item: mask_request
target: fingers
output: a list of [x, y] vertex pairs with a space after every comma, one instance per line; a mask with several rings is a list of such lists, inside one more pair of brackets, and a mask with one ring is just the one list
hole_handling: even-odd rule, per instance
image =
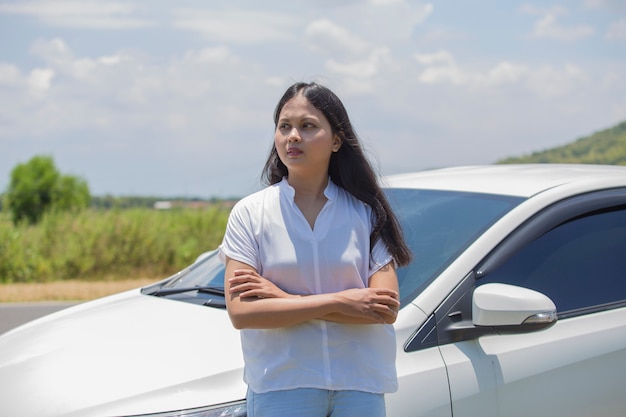
[[399, 299], [399, 295], [397, 291], [388, 288], [380, 287], [370, 287], [369, 289], [379, 295], [385, 295], [393, 298], [397, 300]]
[[234, 272], [235, 276], [228, 278], [228, 282], [232, 290], [236, 286], [243, 284], [250, 283], [260, 283], [263, 278], [253, 271], [249, 270], [235, 270]]
[[366, 310], [363, 314], [378, 323], [383, 324], [387, 323], [394, 322], [397, 315], [397, 311], [392, 309], [385, 305], [372, 305], [371, 308]]
[[369, 316], [375, 320], [380, 324], [391, 323], [395, 322], [398, 312], [398, 309], [385, 304], [375, 304], [370, 306], [370, 308], [368, 311]]
[[364, 289], [367, 295], [361, 300], [364, 304], [363, 306], [362, 304], [363, 312], [380, 323], [391, 323], [395, 321], [400, 305], [399, 296], [396, 291], [386, 288], [369, 288]]
[[231, 293], [236, 293], [241, 298], [272, 298], [285, 296], [285, 293], [274, 284], [272, 282], [261, 276], [255, 271], [245, 269], [233, 271], [234, 276], [228, 279], [229, 288]]
[[252, 286], [245, 284], [239, 286], [235, 286], [231, 287], [231, 293], [237, 294], [240, 298], [253, 297], [257, 297], [261, 295], [262, 289], [257, 287]]
[[262, 278], [259, 274], [252, 270], [247, 270], [243, 269], [241, 270], [237, 270], [233, 271], [234, 275], [234, 276], [229, 278], [229, 282], [240, 281], [244, 281], [249, 279]]
[[392, 307], [398, 307], [400, 306], [400, 302], [396, 295], [393, 296], [389, 295], [381, 296], [379, 295], [377, 299], [378, 302], [386, 305]]
[[258, 276], [253, 271], [249, 270], [235, 270], [234, 272], [235, 276], [228, 279], [228, 283], [230, 288], [231, 293], [238, 293], [239, 297], [247, 297], [254, 296], [254, 291], [259, 289], [261, 284]]
[[231, 293], [238, 293], [239, 297], [243, 298], [248, 297], [254, 297], [267, 296], [268, 291], [261, 283], [253, 282], [246, 281], [241, 283], [231, 283], [230, 289]]
[[400, 306], [399, 295], [396, 291], [390, 289], [384, 288], [368, 288], [367, 290], [370, 294], [370, 302], [373, 304], [381, 304], [393, 308], [397, 308]]

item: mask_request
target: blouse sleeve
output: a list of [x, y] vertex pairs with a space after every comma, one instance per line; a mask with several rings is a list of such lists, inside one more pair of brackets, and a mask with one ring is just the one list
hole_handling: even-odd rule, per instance
[[[383, 267], [393, 260], [393, 258], [382, 238], [379, 238], [370, 252], [369, 265], [369, 273], [368, 278], [369, 278]], [[372, 208], [368, 205], [365, 205], [368, 220], [371, 219]], [[370, 229], [369, 233], [371, 233], [371, 223], [370, 225]]]
[[240, 202], [234, 206], [230, 214], [222, 243], [219, 248], [219, 259], [224, 263], [227, 256], [232, 259], [249, 265], [259, 271], [258, 244], [254, 234], [253, 220], [250, 214], [253, 211]]
[[386, 245], [382, 239], [378, 239], [373, 248], [371, 252], [370, 260], [369, 277], [370, 277], [379, 270], [390, 262], [392, 262], [393, 258], [388, 249]]

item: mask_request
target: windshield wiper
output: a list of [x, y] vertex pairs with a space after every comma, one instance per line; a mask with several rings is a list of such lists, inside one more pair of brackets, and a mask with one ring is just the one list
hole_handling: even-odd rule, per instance
[[195, 286], [193, 287], [169, 288], [164, 289], [160, 289], [148, 294], [148, 295], [159, 296], [165, 296], [187, 292], [196, 291], [224, 297], [225, 295], [224, 289], [222, 288], [211, 286]]

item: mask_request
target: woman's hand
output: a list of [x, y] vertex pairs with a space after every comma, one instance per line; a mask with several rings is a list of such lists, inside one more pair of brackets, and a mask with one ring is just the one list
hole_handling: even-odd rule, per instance
[[228, 283], [231, 294], [236, 294], [242, 299], [269, 298], [284, 298], [292, 296], [282, 290], [272, 282], [258, 274], [256, 271], [249, 269], [238, 269], [233, 271], [234, 276], [228, 279]]
[[345, 319], [341, 320], [339, 316], [332, 314], [322, 318], [332, 321], [363, 323], [373, 322], [376, 323], [392, 323], [395, 321], [400, 304], [397, 291], [387, 288], [362, 288], [358, 289], [351, 289], [338, 292], [336, 295], [342, 299], [340, 311], [341, 315], [354, 318], [354, 321]]
[[399, 296], [399, 288], [394, 263], [390, 262], [381, 268], [370, 277], [368, 288], [346, 290], [336, 294], [342, 299], [340, 312], [327, 315], [321, 318], [329, 321], [356, 324], [384, 323], [391, 324], [395, 322], [400, 305]]

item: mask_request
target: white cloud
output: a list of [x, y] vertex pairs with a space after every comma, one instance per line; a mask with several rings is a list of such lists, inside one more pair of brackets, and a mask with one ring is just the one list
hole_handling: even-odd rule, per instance
[[386, 48], [378, 48], [371, 51], [369, 55], [361, 60], [355, 60], [347, 62], [338, 62], [334, 60], [329, 60], [325, 65], [329, 72], [344, 77], [344, 80], [356, 80], [363, 86], [358, 90], [365, 91], [371, 90], [364, 81], [371, 79], [377, 75], [384, 64], [390, 61], [389, 52]]
[[16, 66], [4, 63], [0, 63], [0, 88], [4, 89], [5, 94], [9, 96], [15, 94], [10, 100], [4, 101], [5, 104], [12, 103], [14, 107], [19, 107], [20, 103], [25, 101], [28, 97], [42, 98], [50, 89], [52, 85], [52, 81], [56, 74], [54, 70], [49, 68], [34, 68], [27, 74], [22, 73]]
[[28, 78], [28, 84], [32, 91], [36, 94], [49, 90], [51, 85], [52, 80], [55, 75], [55, 71], [51, 69], [47, 68], [41, 69], [37, 68], [32, 70]]
[[283, 77], [273, 76], [269, 76], [271, 77], [266, 77], [264, 81], [268, 86], [277, 87], [284, 87], [287, 83], [287, 82]]
[[569, 41], [585, 38], [593, 35], [594, 29], [588, 25], [581, 25], [566, 27], [559, 24], [556, 20], [556, 16], [552, 15], [545, 16], [536, 23], [532, 35], [538, 38], [546, 38]]
[[176, 18], [173, 23], [176, 28], [198, 32], [210, 40], [222, 43], [253, 44], [271, 42], [282, 42], [292, 39], [298, 31], [301, 23], [298, 18], [278, 12], [271, 12], [247, 10], [211, 10], [211, 11], [191, 9], [178, 9], [176, 13]]
[[71, 57], [70, 51], [64, 40], [60, 38], [55, 38], [49, 40], [43, 39], [39, 39], [34, 42], [30, 49], [30, 52], [46, 60], [66, 59]]
[[171, 130], [183, 130], [189, 126], [189, 122], [188, 115], [183, 113], [177, 112], [173, 112], [168, 114], [167, 113], [166, 122], [167, 127]]
[[442, 50], [434, 53], [426, 54], [415, 54], [414, 59], [420, 64], [425, 67], [418, 75], [418, 79], [421, 83], [428, 84], [442, 84], [465, 85], [471, 82], [472, 75], [462, 70], [457, 64], [454, 57], [449, 51]]
[[207, 47], [200, 50], [188, 51], [185, 55], [184, 59], [187, 60], [200, 63], [222, 63], [235, 61], [237, 58], [233, 54], [230, 49], [224, 46], [218, 46], [214, 47]]
[[607, 31], [605, 36], [607, 40], [614, 41], [618, 41], [622, 42], [626, 41], [626, 19], [622, 19], [611, 23]]
[[370, 0], [371, 4], [374, 5], [387, 5], [404, 3], [404, 0]]
[[[232, 99], [253, 89], [251, 84], [255, 78], [253, 66], [245, 64], [226, 47], [219, 46], [187, 51], [179, 57], [163, 62], [155, 62], [142, 54], [116, 52], [96, 57], [78, 56], [62, 38], [48, 40], [37, 40], [31, 48], [32, 53], [43, 61], [45, 67], [34, 68], [25, 75], [14, 65], [0, 63], [0, 86], [4, 94], [0, 108], [6, 103], [12, 103], [12, 128], [20, 131], [22, 135], [31, 135], [41, 131], [54, 132], [65, 132], [90, 126], [100, 130], [122, 128], [165, 129], [178, 131], [192, 129], [204, 137], [202, 125], [213, 124], [212, 130], [220, 130], [236, 111], [241, 116], [249, 111], [246, 107], [234, 106], [226, 112], [220, 97]], [[37, 105], [36, 113], [26, 117], [33, 110], [27, 95], [40, 99], [54, 92], [53, 101]], [[243, 78], [240, 71], [244, 66], [249, 70], [250, 81]], [[241, 86], [242, 91], [231, 88], [235, 85]]]
[[535, 15], [540, 17], [535, 23], [532, 31], [530, 35], [532, 38], [543, 39], [551, 39], [565, 41], [572, 41], [586, 38], [594, 34], [594, 27], [584, 24], [572, 25], [568, 26], [560, 23], [559, 16], [564, 16], [568, 14], [567, 9], [558, 6], [549, 8], [539, 8], [531, 5], [525, 4], [520, 9], [523, 13]]
[[456, 66], [456, 63], [451, 53], [447, 51], [439, 51], [434, 53], [428, 54], [415, 54], [414, 58], [421, 64], [426, 65], [435, 65]]
[[446, 42], [446, 43], [467, 42], [469, 39], [469, 34], [458, 29], [454, 28], [434, 27], [436, 28], [428, 28], [426, 32], [420, 35], [420, 41], [425, 44], [438, 44]]
[[123, 58], [119, 55], [113, 55], [109, 56], [103, 56], [99, 58], [98, 57], [98, 62], [105, 65], [115, 65], [120, 63], [122, 59]]
[[132, 3], [126, 2], [87, 0], [34, 0], [0, 5], [0, 13], [25, 15], [34, 17], [52, 26], [67, 27], [85, 29], [116, 29], [139, 28], [150, 26], [154, 23], [144, 19], [136, 18], [132, 16], [138, 9]]
[[51, 40], [39, 39], [34, 42], [31, 48], [31, 53], [40, 58], [49, 66], [55, 69], [59, 74], [83, 81], [94, 81], [98, 76], [93, 74], [102, 68], [112, 67], [119, 64], [124, 59], [119, 55], [112, 55], [102, 56], [94, 59], [85, 57], [80, 58], [76, 58], [63, 39], [57, 38]]
[[326, 54], [347, 54], [351, 56], [359, 55], [367, 52], [372, 47], [368, 42], [353, 34], [343, 26], [338, 25], [327, 19], [319, 19], [310, 23], [306, 29], [305, 33], [309, 42], [315, 50], [320, 51]]
[[472, 91], [491, 91], [508, 86], [517, 86], [528, 92], [540, 97], [564, 96], [568, 93], [575, 90], [579, 84], [587, 79], [585, 72], [580, 68], [574, 65], [568, 64], [559, 69], [549, 65], [545, 65], [535, 68], [528, 65], [505, 61], [501, 61], [491, 68], [480, 70], [472, 70], [461, 67], [449, 51], [440, 51], [430, 54], [417, 54], [413, 57], [423, 67], [416, 76], [420, 82], [426, 84], [448, 84], [466, 88]]
[[526, 65], [515, 64], [505, 61], [499, 63], [493, 68], [487, 72], [486, 78], [491, 84], [496, 85], [513, 84], [517, 83], [531, 72], [530, 68]]
[[410, 38], [416, 28], [422, 24], [432, 15], [434, 8], [433, 4], [414, 1], [396, 0], [373, 0], [370, 6], [355, 8], [355, 15], [350, 17], [346, 24], [360, 29], [359, 31], [378, 43], [385, 43]]
[[589, 8], [596, 9], [604, 9], [610, 12], [615, 13], [626, 13], [626, 3], [622, 0], [584, 0], [583, 2], [584, 6]]
[[22, 76], [20, 70], [16, 65], [4, 63], [0, 62], [0, 86], [17, 86], [21, 81]]
[[[462, 85], [467, 84], [469, 80], [468, 75], [457, 66], [452, 60], [442, 65], [429, 65], [418, 74], [418, 79], [421, 83], [428, 84], [445, 84]], [[437, 57], [424, 57], [424, 55], [418, 55], [417, 60], [420, 62], [439, 62]]]
[[552, 66], [546, 65], [528, 72], [525, 80], [528, 87], [539, 97], [565, 97], [570, 93], [574, 92], [581, 89], [588, 84], [588, 78], [584, 71], [575, 65], [567, 64], [562, 68], [556, 68]]

